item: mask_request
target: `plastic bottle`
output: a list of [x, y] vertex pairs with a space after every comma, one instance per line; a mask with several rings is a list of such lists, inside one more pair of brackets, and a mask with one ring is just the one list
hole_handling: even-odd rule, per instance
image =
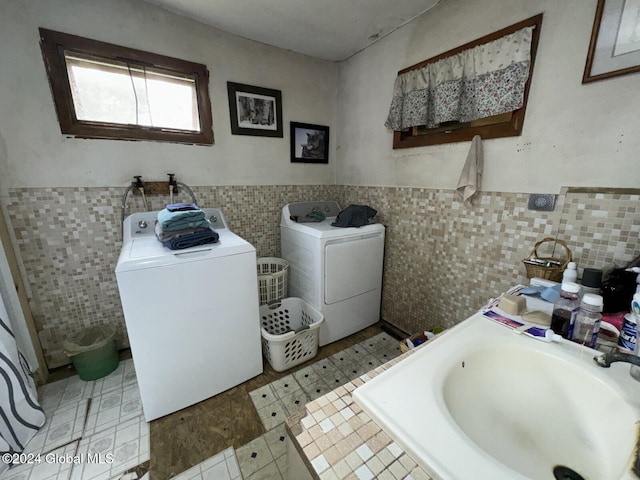
[[637, 316], [632, 312], [625, 314], [620, 332], [617, 350], [622, 353], [626, 353], [633, 354], [635, 351], [637, 340]]
[[562, 283], [568, 282], [572, 282], [575, 283], [577, 279], [577, 267], [575, 262], [569, 262], [565, 270], [564, 271], [562, 279]]
[[578, 298], [580, 290], [580, 286], [576, 283], [572, 282], [562, 282], [560, 296], [554, 304], [551, 323], [551, 328], [555, 333], [560, 335], [566, 339], [571, 339], [572, 335], [575, 318], [580, 306]]
[[[640, 291], [634, 294], [632, 301], [630, 315], [633, 315], [635, 317], [636, 321], [640, 320]], [[635, 379], [640, 381], [640, 366], [632, 365], [630, 369], [630, 375]], [[634, 354], [640, 356], [640, 347], [636, 341]], [[637, 278], [640, 279], [640, 274]], [[639, 290], [640, 288], [640, 281], [639, 283]]]
[[602, 296], [590, 293], [583, 294], [580, 307], [575, 319], [575, 324], [571, 340], [575, 342], [592, 348], [596, 348], [596, 342], [602, 316], [601, 314], [603, 307], [603, 300]]
[[581, 279], [582, 295], [586, 293], [600, 294], [602, 286], [602, 277], [603, 273], [602, 270], [597, 269], [593, 268], [584, 268]]

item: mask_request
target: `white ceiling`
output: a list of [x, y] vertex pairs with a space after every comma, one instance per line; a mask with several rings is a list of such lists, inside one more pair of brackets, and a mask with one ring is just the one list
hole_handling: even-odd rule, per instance
[[274, 46], [326, 60], [340, 61], [350, 57], [431, 8], [442, 0], [145, 0], [165, 9], [240, 36]]

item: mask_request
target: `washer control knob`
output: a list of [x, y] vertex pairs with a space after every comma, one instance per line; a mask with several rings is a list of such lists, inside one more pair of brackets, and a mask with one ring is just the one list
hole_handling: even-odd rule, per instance
[[147, 227], [147, 222], [144, 220], [140, 220], [138, 223], [138, 227], [141, 229], [146, 229]]

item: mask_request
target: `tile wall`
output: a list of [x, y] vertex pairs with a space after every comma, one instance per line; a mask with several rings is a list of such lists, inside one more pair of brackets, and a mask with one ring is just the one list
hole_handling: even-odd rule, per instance
[[[450, 326], [466, 318], [491, 297], [515, 284], [527, 281], [521, 260], [527, 257], [536, 242], [546, 236], [556, 236], [568, 242], [580, 267], [605, 267], [625, 264], [640, 254], [640, 190], [616, 190], [562, 189], [553, 212], [535, 212], [527, 209], [528, 194], [491, 192], [481, 193], [473, 206], [466, 206], [455, 199], [452, 191], [414, 188], [318, 185], [197, 187], [194, 191], [200, 205], [220, 207], [233, 230], [256, 246], [258, 256], [278, 256], [280, 210], [285, 203], [321, 199], [337, 199], [343, 207], [351, 203], [368, 204], [378, 210], [381, 220], [387, 227], [386, 252], [382, 312], [384, 318], [407, 332], [414, 332], [438, 324]], [[61, 347], [65, 338], [84, 326], [105, 323], [117, 324], [121, 344], [126, 346], [127, 340], [114, 271], [121, 246], [120, 227], [122, 188], [23, 188], [10, 190], [6, 205], [8, 221], [12, 229], [42, 347], [50, 369], [69, 363]], [[140, 197], [128, 197], [127, 213], [143, 210]], [[151, 197], [150, 208], [156, 210], [168, 203], [168, 197]], [[182, 194], [175, 200], [186, 201], [190, 198]]]

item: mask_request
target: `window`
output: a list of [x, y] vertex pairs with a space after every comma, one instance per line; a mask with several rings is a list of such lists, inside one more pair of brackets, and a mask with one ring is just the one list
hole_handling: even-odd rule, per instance
[[134, 140], [146, 140], [209, 145], [213, 143], [212, 117], [208, 91], [208, 72], [205, 65], [185, 61], [40, 28], [41, 48], [62, 133], [82, 138]]
[[540, 14], [417, 64], [399, 71], [389, 115], [385, 125], [394, 130], [393, 148], [405, 148], [468, 141], [478, 134], [484, 139], [521, 135], [542, 18]]

